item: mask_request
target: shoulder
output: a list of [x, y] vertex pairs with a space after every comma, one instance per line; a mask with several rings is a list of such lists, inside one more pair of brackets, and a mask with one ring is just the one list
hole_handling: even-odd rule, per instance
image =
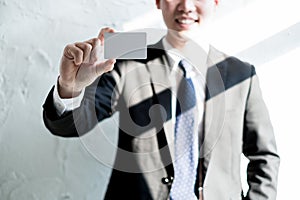
[[[208, 69], [207, 76], [208, 80], [215, 80], [215, 76], [220, 76], [223, 82], [225, 89], [231, 88], [231, 87], [241, 83], [247, 80], [251, 80], [256, 74], [255, 67], [251, 64], [247, 62], [243, 61], [238, 58], [234, 56], [230, 56], [212, 47], [211, 46], [209, 55], [209, 59], [211, 59], [211, 65]], [[218, 73], [219, 75], [215, 74]]]
[[234, 76], [232, 77], [241, 76], [252, 76], [256, 74], [254, 66], [248, 62], [242, 60], [234, 56], [229, 55], [211, 46], [210, 48], [209, 59], [212, 59], [211, 63], [213, 63], [217, 66], [219, 70], [223, 71], [225, 70], [227, 75]]

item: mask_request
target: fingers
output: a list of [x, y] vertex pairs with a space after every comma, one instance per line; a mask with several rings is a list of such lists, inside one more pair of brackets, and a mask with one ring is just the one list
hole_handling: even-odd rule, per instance
[[85, 42], [91, 45], [92, 47], [92, 49], [91, 49], [89, 57], [90, 63], [97, 63], [101, 58], [101, 43], [100, 39], [96, 38], [92, 38], [94, 39], [91, 39]]
[[87, 63], [92, 64], [96, 62], [100, 59], [100, 43], [101, 43], [99, 39], [98, 38], [94, 38], [84, 42], [78, 42], [74, 44], [70, 44], [66, 46], [64, 51], [64, 55], [68, 60], [72, 60], [73, 61], [75, 65], [79, 65], [83, 63]]
[[75, 43], [75, 46], [79, 48], [82, 52], [83, 56], [82, 61], [82, 63], [89, 63], [90, 59], [90, 55], [93, 48], [93, 47], [90, 43], [84, 42], [78, 42], [80, 43]]
[[99, 34], [98, 35], [99, 40], [100, 38], [101, 44], [102, 46], [104, 43], [104, 33], [108, 32], [111, 33], [115, 32], [116, 31], [112, 28], [108, 27], [104, 28], [101, 29]]
[[82, 63], [84, 55], [83, 56], [83, 51], [74, 44], [70, 44], [66, 46], [64, 50], [64, 56], [69, 60], [73, 61], [75, 65], [80, 65]]
[[68, 60], [73, 61], [75, 65], [79, 65], [83, 63], [88, 63], [92, 64], [97, 62], [100, 60], [101, 56], [101, 44], [103, 47], [104, 41], [104, 33], [108, 32], [112, 33], [116, 31], [112, 28], [108, 27], [104, 28], [102, 28], [98, 36], [98, 38], [94, 38], [84, 42], [79, 42], [74, 44], [70, 44], [65, 47], [64, 51], [64, 55]]

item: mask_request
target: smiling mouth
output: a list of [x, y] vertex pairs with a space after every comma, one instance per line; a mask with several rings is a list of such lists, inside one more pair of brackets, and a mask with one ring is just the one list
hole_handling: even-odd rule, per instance
[[198, 23], [200, 21], [197, 19], [175, 19], [176, 22], [183, 25], [190, 25], [194, 23]]

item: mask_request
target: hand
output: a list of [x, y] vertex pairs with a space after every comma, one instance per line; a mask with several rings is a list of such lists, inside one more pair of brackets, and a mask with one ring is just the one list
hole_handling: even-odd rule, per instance
[[72, 44], [67, 45], [64, 50], [63, 55], [61, 59], [60, 70], [60, 76], [58, 82], [58, 87], [59, 95], [63, 98], [71, 98], [79, 95], [82, 89], [86, 87], [95, 81], [97, 77], [101, 76], [102, 74], [112, 70], [116, 59], [103, 60], [103, 55], [104, 33], [107, 32], [114, 32], [114, 30], [110, 28], [102, 28], [97, 38], [94, 38], [84, 42], [79, 42]]

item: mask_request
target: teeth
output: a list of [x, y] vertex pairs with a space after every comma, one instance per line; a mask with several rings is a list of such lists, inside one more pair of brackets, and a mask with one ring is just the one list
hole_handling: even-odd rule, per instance
[[194, 23], [194, 20], [186, 19], [182, 19], [184, 20], [178, 20], [179, 23], [186, 24], [190, 24]]

